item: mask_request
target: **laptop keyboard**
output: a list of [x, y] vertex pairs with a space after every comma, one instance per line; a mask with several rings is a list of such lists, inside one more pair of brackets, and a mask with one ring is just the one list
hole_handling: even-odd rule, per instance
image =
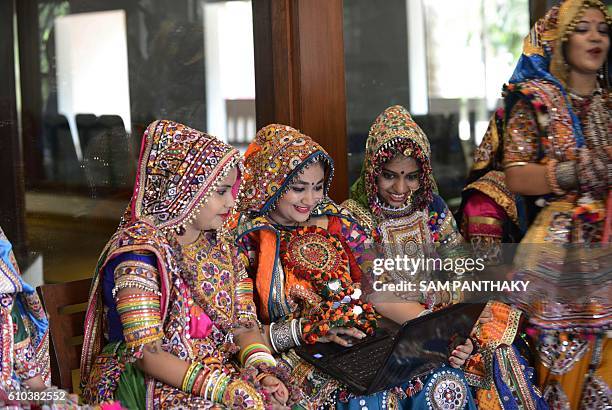
[[369, 382], [376, 374], [379, 369], [382, 365], [392, 345], [391, 339], [387, 339], [387, 341], [379, 343], [374, 343], [355, 349], [349, 353], [341, 355], [333, 360], [334, 367], [341, 369], [345, 374], [350, 374], [352, 379], [364, 382]]

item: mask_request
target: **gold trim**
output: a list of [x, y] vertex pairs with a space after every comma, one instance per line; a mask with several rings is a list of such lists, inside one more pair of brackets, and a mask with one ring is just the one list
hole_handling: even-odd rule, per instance
[[492, 225], [496, 225], [501, 226], [502, 222], [498, 219], [492, 217], [488, 217], [477, 216], [473, 217], [469, 217], [468, 219], [468, 223], [476, 223]]
[[515, 199], [505, 185], [505, 174], [501, 171], [490, 171], [482, 177], [464, 188], [464, 191], [470, 189], [474, 189], [488, 196], [497, 204], [501, 206], [511, 220], [518, 225], [518, 211], [516, 207]]
[[528, 162], [521, 161], [517, 162], [512, 162], [504, 165], [504, 169], [508, 169], [514, 167], [524, 166], [530, 163]]
[[340, 206], [348, 210], [361, 226], [371, 232], [376, 229], [376, 223], [370, 212], [364, 208], [361, 204], [356, 201], [352, 199], [347, 199], [349, 200], [344, 201]]

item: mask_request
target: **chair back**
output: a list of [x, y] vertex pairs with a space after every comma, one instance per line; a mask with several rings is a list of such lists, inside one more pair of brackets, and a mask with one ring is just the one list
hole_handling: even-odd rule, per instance
[[40, 297], [49, 318], [51, 371], [52, 383], [61, 388], [73, 392], [79, 388], [78, 383], [73, 386], [73, 380], [79, 381], [80, 362], [83, 340], [85, 314], [92, 278], [63, 283], [42, 285], [37, 288]]

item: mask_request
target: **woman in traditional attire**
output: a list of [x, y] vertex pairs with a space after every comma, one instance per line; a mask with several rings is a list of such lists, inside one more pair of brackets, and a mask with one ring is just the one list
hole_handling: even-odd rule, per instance
[[529, 224], [533, 219], [539, 209], [535, 204], [534, 198], [521, 196], [510, 191], [505, 182], [505, 177], [502, 164], [503, 146], [502, 141], [503, 134], [504, 110], [501, 108], [493, 114], [483, 140], [473, 155], [474, 161], [467, 179], [467, 183], [462, 193], [462, 201], [458, 214], [460, 219], [459, 224], [462, 235], [471, 245], [476, 255], [486, 260], [489, 265], [508, 262], [504, 257], [502, 243], [518, 243], [522, 238]]
[[[364, 163], [360, 177], [351, 189], [351, 198], [345, 204], [364, 226], [368, 226], [374, 238], [386, 254], [389, 247], [393, 250], [387, 257], [393, 257], [394, 253], [408, 254], [412, 248], [418, 253], [410, 256], [417, 257], [428, 256], [441, 259], [471, 257], [446, 202], [435, 191], [436, 186], [430, 161], [431, 151], [428, 138], [403, 106], [392, 106], [381, 113], [371, 127], [366, 143]], [[478, 389], [476, 396], [479, 408], [499, 408], [501, 402], [504, 408], [538, 408], [540, 399], [529, 382], [530, 372], [524, 372], [526, 362], [513, 345], [519, 325], [520, 311], [498, 302], [490, 302], [485, 310], [487, 319], [477, 326], [474, 336], [480, 345], [479, 353], [469, 359], [465, 367], [467, 380]], [[412, 301], [414, 308], [419, 314], [460, 301], [462, 296], [443, 291], [429, 292], [400, 293], [394, 296]], [[376, 303], [377, 310], [385, 314], [385, 309], [397, 310], [398, 303]], [[448, 279], [453, 279], [454, 272], [449, 272]], [[405, 279], [414, 281], [414, 275]], [[398, 276], [386, 280], [399, 280]], [[383, 295], [387, 300], [391, 295]]]
[[[394, 408], [473, 408], [473, 401], [468, 391], [462, 372], [447, 366], [437, 370], [426, 382], [422, 391], [411, 383], [367, 397], [354, 397], [337, 381], [300, 359], [292, 348], [303, 343], [332, 342], [347, 346], [346, 336], [360, 339], [373, 331], [377, 324], [372, 304], [364, 303], [359, 285], [368, 264], [368, 235], [347, 210], [333, 203], [327, 196], [333, 172], [333, 162], [326, 152], [309, 137], [288, 126], [273, 124], [260, 129], [245, 155], [245, 182], [239, 204], [242, 213], [236, 229], [238, 243], [250, 274], [254, 279], [258, 311], [271, 347], [280, 355], [280, 361], [291, 370], [294, 382], [303, 388], [306, 398], [301, 404], [303, 408], [373, 409]], [[461, 366], [472, 351], [471, 343], [457, 346], [450, 360], [452, 366]], [[402, 324], [406, 320], [390, 317]], [[413, 312], [410, 317], [416, 317], [419, 312]]]
[[[0, 389], [5, 393], [27, 390], [40, 391], [45, 390], [50, 384], [50, 375], [48, 319], [37, 294], [34, 288], [22, 280], [20, 272], [13, 253], [11, 244], [0, 228], [0, 364], [1, 368], [0, 377]], [[5, 400], [11, 397], [0, 397], [0, 400]]]
[[[90, 403], [116, 399], [129, 408], [263, 408], [268, 404], [282, 409], [288, 398], [288, 391], [275, 375], [281, 376], [269, 351], [260, 338], [257, 327], [249, 328], [257, 320], [252, 295], [252, 282], [248, 279], [231, 242], [219, 229], [233, 207], [239, 184], [240, 155], [237, 150], [208, 135], [171, 121], [156, 121], [145, 131], [133, 197], [117, 231], [102, 252], [93, 282], [86, 319], [81, 371], [84, 399]], [[238, 350], [240, 361], [247, 369], [243, 373], [232, 359]], [[241, 349], [233, 341], [234, 335]]]
[[[534, 27], [524, 42], [523, 54], [505, 91], [504, 103], [507, 116], [504, 131], [503, 161], [507, 186], [517, 194], [543, 196], [547, 202], [523, 238], [516, 261], [524, 263], [518, 274], [531, 274], [533, 291], [519, 302], [529, 312], [537, 347], [539, 382], [544, 389], [544, 394], [552, 408], [607, 408], [612, 405], [610, 392], [612, 347], [605, 331], [610, 329], [612, 308], [609, 299], [610, 283], [598, 281], [597, 258], [611, 260], [607, 247], [596, 250], [591, 247], [603, 241], [610, 208], [609, 191], [612, 152], [609, 138], [612, 133], [611, 104], [608, 67], [610, 51], [610, 17], [604, 3], [596, 0], [566, 0], [553, 7]], [[556, 278], [582, 278], [579, 293], [567, 293]]]
[[387, 232], [395, 226], [410, 234], [406, 239], [422, 246], [430, 245], [443, 258], [464, 255], [463, 241], [453, 216], [444, 200], [436, 193], [437, 189], [430, 162], [431, 149], [427, 137], [405, 108], [400, 106], [391, 106], [379, 115], [370, 130], [366, 144], [364, 163], [359, 178], [351, 188], [350, 199], [343, 204], [375, 235], [387, 236]]

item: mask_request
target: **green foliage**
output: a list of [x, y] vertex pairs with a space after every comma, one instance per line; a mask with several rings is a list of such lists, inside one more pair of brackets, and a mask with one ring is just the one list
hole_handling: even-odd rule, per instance
[[488, 1], [494, 1], [496, 5], [496, 17], [494, 20], [488, 15], [486, 26], [488, 39], [495, 54], [508, 51], [512, 54], [515, 60], [520, 56], [522, 49], [522, 42], [529, 29], [528, 8], [528, 0], [485, 0]]

